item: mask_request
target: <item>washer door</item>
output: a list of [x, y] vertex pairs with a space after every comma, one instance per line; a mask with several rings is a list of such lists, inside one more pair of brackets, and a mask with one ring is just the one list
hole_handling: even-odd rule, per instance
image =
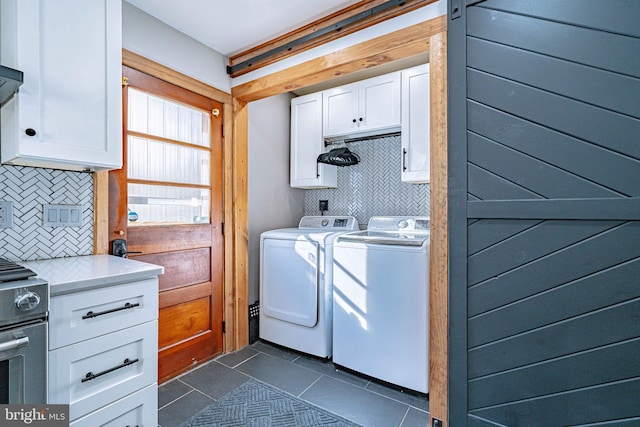
[[261, 270], [261, 278], [262, 310], [266, 316], [307, 327], [314, 327], [318, 321], [318, 308], [319, 274], [318, 264], [319, 256], [319, 246], [317, 242], [306, 240], [286, 240], [264, 239]]

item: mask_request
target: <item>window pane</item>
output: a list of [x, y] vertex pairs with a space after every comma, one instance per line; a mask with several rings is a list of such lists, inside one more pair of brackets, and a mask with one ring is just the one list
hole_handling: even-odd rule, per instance
[[128, 184], [128, 194], [129, 226], [157, 224], [182, 224], [209, 223], [210, 190], [205, 189], [139, 184]]
[[129, 88], [129, 107], [128, 130], [190, 143], [206, 147], [210, 147], [210, 122], [208, 112], [143, 92], [134, 88]]
[[210, 185], [210, 151], [136, 137], [128, 136], [128, 178], [192, 184]]

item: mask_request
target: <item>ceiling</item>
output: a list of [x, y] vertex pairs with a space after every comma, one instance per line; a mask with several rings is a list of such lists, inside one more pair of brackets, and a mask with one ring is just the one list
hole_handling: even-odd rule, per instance
[[225, 56], [231, 56], [291, 31], [358, 2], [361, 0], [225, 0], [125, 0], [129, 3]]

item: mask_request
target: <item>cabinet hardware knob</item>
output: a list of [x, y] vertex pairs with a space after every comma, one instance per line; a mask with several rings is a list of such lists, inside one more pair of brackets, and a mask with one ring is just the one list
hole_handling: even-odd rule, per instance
[[31, 128], [28, 128], [25, 130], [25, 134], [32, 137], [36, 135], [37, 134], [36, 130]]
[[353, 122], [354, 123], [358, 122], [357, 121], [354, 117]]
[[362, 116], [361, 118], [360, 116], [359, 121], [362, 122], [363, 120]]

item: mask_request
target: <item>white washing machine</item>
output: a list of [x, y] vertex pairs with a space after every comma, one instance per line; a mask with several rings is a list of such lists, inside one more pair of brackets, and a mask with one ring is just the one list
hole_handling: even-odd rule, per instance
[[268, 231], [261, 234], [259, 337], [265, 340], [318, 357], [327, 358], [332, 355], [332, 287], [333, 245], [336, 238], [341, 234], [359, 229], [355, 218], [350, 216], [306, 216], [301, 219], [298, 228], [291, 228]]
[[396, 385], [428, 394], [429, 356], [429, 217], [371, 217], [366, 231], [348, 233], [340, 236], [334, 245], [333, 332], [333, 359], [334, 363]]

